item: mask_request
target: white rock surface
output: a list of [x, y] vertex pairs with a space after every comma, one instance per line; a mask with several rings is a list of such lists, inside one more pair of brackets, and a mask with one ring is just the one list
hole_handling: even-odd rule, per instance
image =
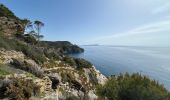
[[93, 66], [94, 71], [96, 72], [96, 76], [99, 84], [104, 85], [108, 79], [105, 77], [107, 76], [105, 76], [98, 70]]

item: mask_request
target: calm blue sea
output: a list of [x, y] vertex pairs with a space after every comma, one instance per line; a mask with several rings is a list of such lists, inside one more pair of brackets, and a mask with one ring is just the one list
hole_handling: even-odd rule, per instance
[[153, 79], [158, 80], [160, 83], [166, 85], [164, 86], [170, 90], [170, 48], [166, 47], [136, 47], [118, 46], [80, 46], [85, 49], [85, 52], [80, 54], [72, 54], [71, 56], [82, 58], [84, 58], [89, 61], [93, 63], [96, 67], [99, 70], [105, 75], [118, 75], [119, 73], [123, 73], [127, 72], [131, 73], [138, 72], [144, 75], [146, 75]]

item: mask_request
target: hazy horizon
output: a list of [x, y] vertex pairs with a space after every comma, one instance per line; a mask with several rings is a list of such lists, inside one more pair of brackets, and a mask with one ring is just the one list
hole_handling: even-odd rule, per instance
[[83, 45], [88, 44], [116, 45], [133, 46], [154, 46], [169, 47], [170, 39], [170, 1], [168, 0], [109, 0], [105, 1], [101, 0], [88, 0], [84, 1], [78, 0], [53, 0], [49, 1], [45, 0], [42, 1], [38, 0], [35, 1], [31, 0], [11, 0], [13, 1], [5, 0], [1, 0], [0, 3], [2, 3], [11, 9], [18, 17], [23, 18], [27, 18], [33, 21], [38, 19], [45, 23], [45, 27], [42, 29], [42, 33], [45, 37], [44, 40], [53, 41], [69, 41], [75, 44]]
[[170, 46], [153, 46], [139, 45], [115, 45], [109, 44], [111, 45], [107, 44], [82, 44], [78, 46], [107, 46], [120, 47], [150, 47], [155, 48], [153, 47], [158, 48], [170, 48]]

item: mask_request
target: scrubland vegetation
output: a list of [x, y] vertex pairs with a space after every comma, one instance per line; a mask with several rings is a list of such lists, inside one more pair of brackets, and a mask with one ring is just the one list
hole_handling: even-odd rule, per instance
[[[41, 68], [44, 63], [48, 61], [48, 68], [51, 68], [56, 65], [55, 62], [57, 60], [61, 61], [59, 66], [63, 66], [67, 64], [75, 69], [72, 74], [68, 73], [64, 73], [64, 69], [55, 71], [60, 71], [61, 73], [62, 80], [64, 83], [69, 82], [78, 90], [86, 92], [86, 89], [78, 81], [73, 77], [74, 71], [78, 72], [80, 76], [85, 77], [83, 70], [83, 68], [92, 68], [92, 64], [84, 59], [69, 57], [64, 54], [71, 53], [83, 52], [84, 50], [76, 45], [74, 45], [67, 41], [61, 42], [40, 41], [41, 36], [40, 31], [41, 27], [45, 25], [42, 22], [36, 21], [33, 23], [37, 26], [37, 30], [29, 30], [28, 34], [20, 33], [15, 33], [10, 37], [5, 36], [2, 29], [0, 31], [0, 47], [1, 49], [18, 51], [23, 53], [27, 58], [31, 59], [36, 62], [39, 66], [34, 66], [30, 65], [25, 61], [20, 61], [17, 59], [11, 59], [14, 61], [9, 64], [14, 67], [20, 69], [29, 73], [39, 78], [43, 78], [45, 74]], [[147, 77], [143, 76], [139, 74], [134, 74], [130, 75], [126, 73], [125, 75], [121, 75], [109, 78], [105, 85], [101, 85], [97, 87], [97, 93], [99, 97], [99, 100], [138, 100], [170, 100], [170, 94], [168, 90], [164, 88], [164, 86], [159, 84], [157, 81], [152, 80]], [[12, 74], [6, 70], [1, 67], [6, 65], [0, 64], [0, 99], [9, 98], [12, 100], [28, 100], [31, 96], [35, 96], [39, 95], [39, 86], [35, 85], [32, 80], [27, 80], [20, 78], [15, 78], [13, 77], [9, 79], [4, 79], [4, 75]], [[32, 27], [32, 22], [26, 19], [22, 20], [15, 16], [8, 8], [3, 5], [0, 5], [0, 17], [14, 18], [20, 21], [24, 26], [24, 32], [28, 27]], [[98, 85], [95, 73], [90, 73], [89, 76], [91, 83]], [[80, 100], [75, 95], [70, 97], [66, 98], [66, 100]], [[87, 80], [86, 78], [82, 81]], [[3, 25], [0, 25], [0, 29], [1, 27]]]
[[163, 87], [163, 85], [161, 85], [156, 81], [152, 80], [145, 76], [143, 76], [139, 74], [134, 74], [130, 75], [128, 74], [124, 74], [126, 75], [121, 75], [113, 77], [111, 77], [107, 83], [103, 86], [99, 86], [97, 91], [102, 100], [106, 97], [110, 100], [169, 100], [170, 98], [170, 92]]
[[0, 79], [0, 85], [1, 83], [0, 92], [0, 99], [6, 98], [7, 97], [11, 99], [12, 100], [23, 100], [28, 99], [33, 95], [39, 95], [39, 87], [30, 80], [27, 80], [15, 78], [11, 78], [7, 80], [5, 79]]

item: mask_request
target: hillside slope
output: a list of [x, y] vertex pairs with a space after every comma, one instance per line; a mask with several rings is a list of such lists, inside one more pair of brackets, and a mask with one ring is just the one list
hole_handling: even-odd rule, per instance
[[170, 92], [161, 85], [158, 82], [140, 74], [133, 74], [131, 75], [127, 74], [123, 75], [121, 74], [117, 76], [113, 75], [107, 78], [98, 71], [90, 62], [83, 59], [70, 57], [65, 54], [72, 53], [81, 53], [85, 51], [76, 45], [72, 44], [67, 41], [39, 41], [39, 37], [38, 40], [35, 35], [25, 32], [28, 23], [24, 23], [30, 21], [28, 20], [19, 18], [12, 12], [8, 8], [1, 4], [0, 7], [0, 99], [9, 100], [170, 100]]
[[[8, 9], [4, 5], [0, 5], [0, 26], [1, 30], [0, 31], [0, 99], [4, 99], [4, 98], [20, 100], [27, 99], [31, 99], [35, 100], [40, 99], [51, 99], [55, 100], [62, 99], [62, 100], [69, 99], [74, 99], [72, 100], [81, 99], [92, 100], [98, 97], [95, 92], [95, 86], [100, 83], [102, 84], [108, 79], [104, 76], [93, 67], [91, 63], [83, 59], [74, 58], [63, 55], [66, 53], [79, 53], [84, 51], [83, 49], [66, 41], [60, 41], [56, 42], [44, 41], [39, 44], [31, 44], [29, 35], [25, 35], [24, 32], [25, 26], [21, 19], [17, 17]], [[101, 78], [104, 80], [101, 83]]]

